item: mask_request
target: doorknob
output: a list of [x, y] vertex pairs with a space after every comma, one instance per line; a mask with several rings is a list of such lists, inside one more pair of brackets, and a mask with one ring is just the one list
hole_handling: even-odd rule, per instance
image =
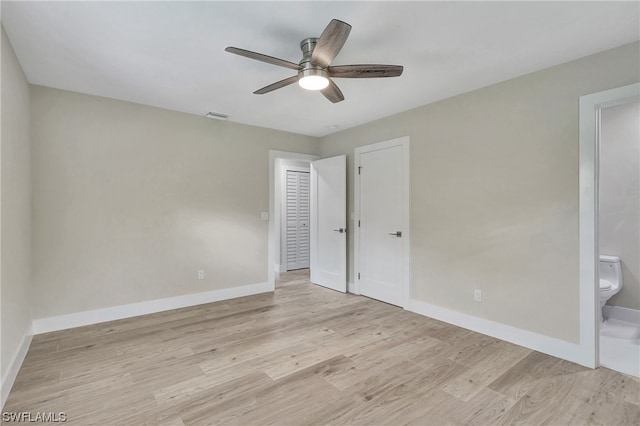
[[334, 229], [333, 231], [341, 233], [346, 233], [347, 229], [345, 228], [340, 228], [338, 229]]
[[389, 233], [389, 235], [398, 237], [402, 237], [402, 233], [401, 231], [397, 231], [394, 233]]

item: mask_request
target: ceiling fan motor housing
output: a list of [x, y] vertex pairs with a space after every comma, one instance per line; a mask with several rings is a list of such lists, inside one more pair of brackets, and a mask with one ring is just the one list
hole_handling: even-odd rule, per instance
[[311, 63], [311, 57], [314, 49], [319, 39], [317, 38], [308, 38], [301, 41], [300, 45], [303, 55], [303, 57], [299, 64], [301, 68], [298, 73], [298, 77], [301, 78], [311, 76], [320, 76], [326, 78], [330, 77], [329, 76], [325, 68]]
[[301, 68], [298, 73], [298, 77], [301, 78], [309, 76], [320, 76], [328, 78], [329, 76], [325, 68], [311, 63], [311, 57], [314, 49], [319, 39], [317, 38], [306, 38], [299, 44], [303, 54], [303, 57], [299, 64]]

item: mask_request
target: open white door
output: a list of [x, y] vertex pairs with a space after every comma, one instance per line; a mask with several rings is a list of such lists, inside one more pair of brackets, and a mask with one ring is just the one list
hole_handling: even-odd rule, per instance
[[346, 155], [318, 160], [311, 162], [311, 183], [310, 188], [311, 200], [311, 236], [310, 259], [310, 279], [312, 283], [343, 292], [347, 291], [346, 269], [347, 271], [346, 256], [347, 243], [346, 232]]

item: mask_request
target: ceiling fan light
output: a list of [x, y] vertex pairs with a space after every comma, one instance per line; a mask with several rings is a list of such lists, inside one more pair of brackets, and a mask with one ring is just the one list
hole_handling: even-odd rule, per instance
[[316, 67], [307, 67], [299, 71], [298, 75], [299, 79], [298, 82], [301, 87], [308, 90], [321, 90], [325, 88], [329, 85], [329, 81], [327, 72], [324, 69]]
[[299, 85], [303, 88], [309, 90], [321, 90], [325, 88], [329, 85], [329, 81], [326, 77], [319, 75], [309, 75], [299, 79]]

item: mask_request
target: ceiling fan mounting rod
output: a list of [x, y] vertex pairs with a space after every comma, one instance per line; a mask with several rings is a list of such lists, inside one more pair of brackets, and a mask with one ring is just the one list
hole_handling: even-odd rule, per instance
[[319, 38], [315, 37], [310, 37], [312, 38], [307, 38], [301, 41], [300, 43], [300, 47], [303, 53], [304, 58], [305, 57], [309, 57], [310, 58], [313, 51], [315, 47], [318, 42]]
[[306, 38], [300, 42], [300, 47], [303, 53], [303, 57], [299, 64], [303, 69], [313, 69], [311, 68], [320, 69], [325, 69], [319, 66], [315, 66], [311, 64], [311, 57], [314, 49], [319, 39], [317, 38]]

